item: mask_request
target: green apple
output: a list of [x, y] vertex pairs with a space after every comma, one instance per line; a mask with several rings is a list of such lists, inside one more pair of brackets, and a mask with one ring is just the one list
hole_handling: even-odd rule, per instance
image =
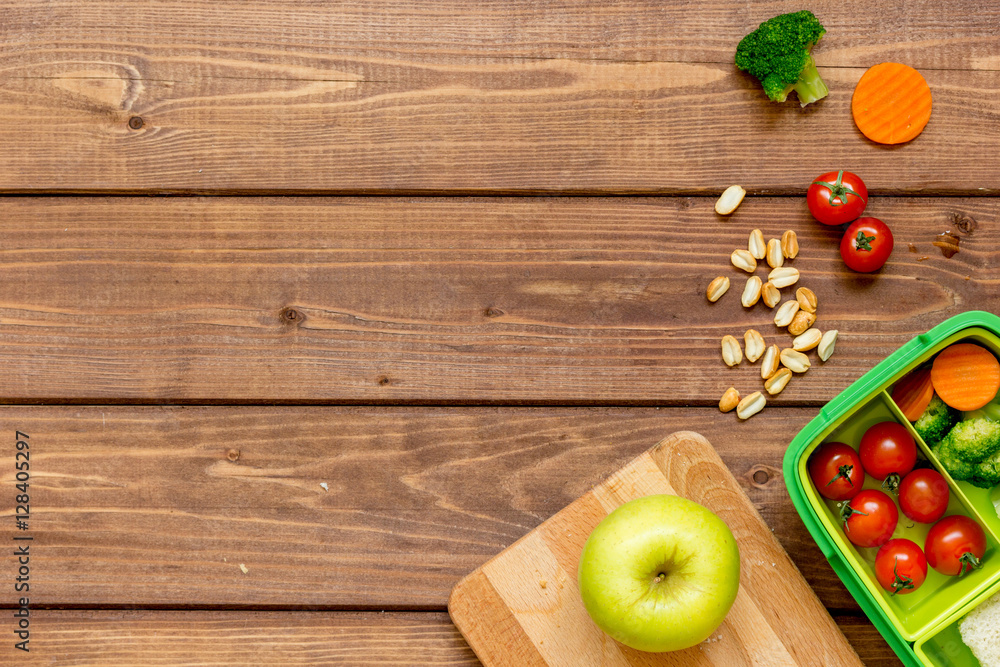
[[705, 507], [682, 497], [670, 495], [653, 495], [632, 500], [615, 509], [591, 533], [582, 551], [578, 574], [580, 592], [587, 611], [598, 627], [620, 643], [638, 650], [656, 652], [679, 650], [693, 646], [707, 639], [724, 620], [737, 595], [740, 571], [738, 546], [732, 533], [721, 519]]

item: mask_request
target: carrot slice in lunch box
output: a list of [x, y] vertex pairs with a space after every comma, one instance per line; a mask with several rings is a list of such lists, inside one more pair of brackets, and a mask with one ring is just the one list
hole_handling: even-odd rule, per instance
[[911, 372], [899, 380], [894, 387], [891, 394], [891, 398], [897, 405], [908, 421], [913, 422], [917, 421], [924, 412], [932, 399], [934, 392], [931, 377], [931, 370], [928, 366]]
[[898, 63], [885, 62], [869, 68], [861, 78], [855, 89], [852, 100], [852, 113], [858, 129], [872, 141], [884, 144], [897, 144], [912, 140], [922, 132], [931, 115], [932, 99], [929, 87], [922, 75], [911, 67]]
[[957, 343], [945, 348], [934, 360], [931, 372], [931, 380], [934, 390], [944, 403], [958, 410], [966, 411], [979, 409], [991, 401], [1000, 389], [1000, 363], [993, 354], [981, 346], [970, 343]]

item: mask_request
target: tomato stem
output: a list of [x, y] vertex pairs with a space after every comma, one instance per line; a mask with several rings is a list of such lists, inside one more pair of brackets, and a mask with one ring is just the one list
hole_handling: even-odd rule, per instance
[[978, 569], [982, 567], [981, 559], [977, 558], [972, 552], [965, 552], [960, 558], [961, 569], [959, 573], [959, 576], [963, 575], [966, 571], [970, 571], [974, 569]]
[[839, 479], [843, 478], [848, 482], [851, 487], [853, 487], [853, 482], [850, 478], [850, 475], [853, 470], [854, 466], [849, 464], [839, 466], [838, 470], [838, 474], [829, 481], [826, 486], [829, 486]]
[[845, 530], [850, 531], [850, 526], [846, 524], [850, 518], [855, 514], [858, 514], [864, 516], [869, 516], [869, 514], [855, 509], [848, 503], [841, 508], [840, 515], [841, 519], [845, 525]]
[[893, 493], [897, 493], [901, 480], [901, 476], [897, 473], [890, 473], [886, 477], [881, 486], [888, 491]]
[[834, 207], [848, 204], [848, 195], [852, 195], [859, 198], [864, 202], [864, 198], [850, 187], [842, 182], [844, 170], [839, 170], [837, 177], [836, 182], [832, 184], [824, 181], [814, 181], [813, 184], [817, 184], [827, 188], [830, 193], [828, 200], [831, 207]]
[[894, 578], [891, 595], [897, 594], [900, 590], [915, 589], [912, 578], [900, 575], [897, 570], [898, 566], [898, 556], [894, 560], [894, 566], [893, 570]]
[[863, 230], [859, 230], [855, 242], [856, 249], [860, 251], [867, 251], [871, 252], [873, 249], [869, 243], [877, 238], [874, 234], [870, 237], [865, 235]]

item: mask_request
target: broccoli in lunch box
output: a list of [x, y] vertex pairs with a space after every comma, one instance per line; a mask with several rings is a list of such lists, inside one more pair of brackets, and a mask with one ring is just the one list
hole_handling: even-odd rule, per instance
[[968, 481], [979, 488], [989, 488], [1000, 484], [1000, 424], [985, 417], [974, 417], [957, 423], [948, 433], [932, 450], [954, 479]]

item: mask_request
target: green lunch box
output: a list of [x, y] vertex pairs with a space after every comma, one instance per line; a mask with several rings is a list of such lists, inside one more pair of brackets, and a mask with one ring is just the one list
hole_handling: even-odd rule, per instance
[[[956, 341], [982, 345], [1000, 359], [1000, 317], [982, 311], [971, 311], [956, 316], [913, 338], [823, 407], [818, 415], [795, 436], [784, 457], [783, 472], [790, 497], [805, 525], [841, 580], [905, 665], [941, 667], [979, 667], [979, 663], [961, 640], [958, 625], [966, 613], [1000, 590], [1000, 520], [995, 502], [1000, 505], [1000, 491], [979, 488], [949, 476], [890, 397], [892, 387], [899, 379]], [[841, 441], [857, 449], [862, 434], [875, 423], [890, 420], [904, 424], [916, 441], [920, 458], [928, 459], [949, 483], [951, 494], [946, 515], [964, 514], [977, 521], [987, 535], [987, 548], [981, 568], [960, 577], [943, 575], [930, 568], [924, 584], [910, 594], [893, 596], [883, 590], [876, 581], [873, 568], [877, 548], [858, 548], [846, 539], [837, 517], [838, 503], [819, 496], [809, 477], [806, 464], [812, 452], [825, 441]], [[906, 537], [923, 547], [930, 525], [914, 522], [901, 513], [893, 538]], [[865, 488], [879, 488], [880, 482], [866, 475]]]

